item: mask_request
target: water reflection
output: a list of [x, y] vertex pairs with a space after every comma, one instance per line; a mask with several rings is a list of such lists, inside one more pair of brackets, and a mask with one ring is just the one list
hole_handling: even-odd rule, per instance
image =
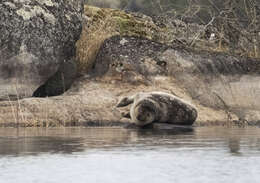
[[81, 139], [79, 138], [75, 138], [53, 137], [28, 137], [22, 138], [24, 137], [19, 137], [17, 138], [0, 138], [0, 155], [10, 155], [14, 156], [23, 155], [36, 155], [39, 153], [65, 153], [70, 154], [74, 152], [80, 152], [85, 150], [81, 144]]
[[228, 146], [230, 150], [230, 154], [231, 153], [235, 155], [241, 155], [240, 150], [240, 139], [234, 138], [230, 138], [228, 141]]
[[42, 153], [63, 154], [83, 153], [92, 150], [99, 150], [111, 151], [120, 149], [124, 151], [129, 150], [134, 151], [139, 149], [146, 150], [153, 150], [158, 151], [162, 149], [179, 149], [200, 150], [202, 149], [206, 151], [213, 150], [217, 151], [226, 149], [231, 155], [243, 155], [243, 153], [252, 153], [260, 151], [260, 129], [258, 128], [241, 129], [237, 128], [196, 128], [192, 131], [160, 130], [148, 130], [150, 129], [135, 130], [112, 128], [68, 128], [48, 129], [42, 128], [24, 129], [2, 128], [0, 131], [0, 157], [9, 155], [14, 156], [37, 155]]
[[23, 128], [21, 129], [9, 128], [3, 129], [0, 129], [0, 156], [7, 155], [19, 156], [20, 155], [36, 155], [40, 153], [53, 153], [70, 154], [76, 152], [82, 152], [91, 149], [99, 148], [108, 149], [119, 147], [131, 147], [137, 145], [149, 146], [153, 145], [164, 145], [169, 139], [164, 137], [170, 136], [168, 137], [180, 135], [185, 139], [183, 135], [188, 134], [192, 135], [192, 130], [187, 131], [165, 130], [167, 131], [157, 130], [130, 130], [114, 128], [72, 128], [44, 129], [46, 128], [28, 129]]

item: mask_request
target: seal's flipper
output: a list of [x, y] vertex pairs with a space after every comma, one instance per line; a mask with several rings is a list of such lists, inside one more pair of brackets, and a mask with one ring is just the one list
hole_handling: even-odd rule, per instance
[[134, 97], [124, 97], [121, 99], [120, 100], [116, 106], [117, 107], [124, 107], [128, 105], [133, 103], [134, 101]]
[[131, 119], [130, 112], [122, 112], [121, 115], [123, 117]]

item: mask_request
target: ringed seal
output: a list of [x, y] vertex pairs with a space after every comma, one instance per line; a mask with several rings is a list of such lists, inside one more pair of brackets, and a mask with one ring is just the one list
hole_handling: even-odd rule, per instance
[[195, 121], [197, 117], [197, 111], [192, 105], [181, 99], [173, 95], [167, 93], [161, 92], [141, 92], [129, 97], [123, 97], [118, 103], [115, 107], [124, 107], [132, 103], [131, 109], [130, 107], [130, 112], [121, 114], [122, 116], [127, 118], [131, 118], [132, 122], [139, 126], [143, 126], [155, 122], [169, 123], [179, 125], [192, 125]]

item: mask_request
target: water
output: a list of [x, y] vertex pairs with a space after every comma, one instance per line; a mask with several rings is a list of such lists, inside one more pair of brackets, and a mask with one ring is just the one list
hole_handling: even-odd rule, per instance
[[39, 128], [27, 129], [0, 129], [0, 183], [106, 183], [138, 183], [142, 182], [157, 183], [176, 183], [180, 182], [217, 183], [225, 182], [230, 183], [259, 182], [260, 174], [260, 128], [233, 128], [211, 127], [200, 127], [188, 132], [164, 131], [142, 130], [132, 130], [113, 128], [62, 128], [56, 129], [52, 128], [46, 129]]

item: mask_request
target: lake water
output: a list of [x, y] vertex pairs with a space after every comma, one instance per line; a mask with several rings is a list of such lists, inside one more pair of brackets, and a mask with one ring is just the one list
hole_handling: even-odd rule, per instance
[[259, 183], [260, 179], [260, 128], [235, 128], [213, 127], [197, 127], [192, 131], [182, 132], [167, 130], [134, 130], [114, 128], [57, 128], [42, 129], [44, 128], [22, 129], [0, 128], [0, 183], [119, 183], [139, 183], [143, 182], [152, 183], [187, 183], [191, 182], [206, 183], [219, 183], [223, 182], [228, 183]]

